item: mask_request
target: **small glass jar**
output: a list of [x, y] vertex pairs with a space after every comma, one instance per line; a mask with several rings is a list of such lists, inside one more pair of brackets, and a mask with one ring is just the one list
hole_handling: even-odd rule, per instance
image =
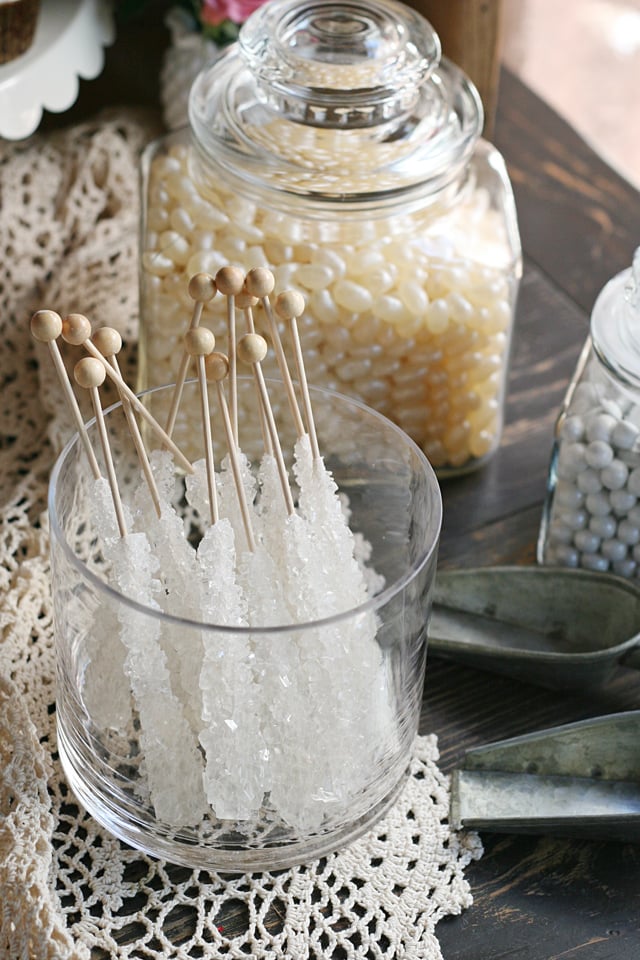
[[[277, 291], [296, 287], [306, 298], [306, 312], [300, 322], [310, 382], [355, 396], [397, 422], [421, 447], [441, 476], [469, 470], [484, 462], [499, 444], [509, 351], [521, 256], [514, 202], [503, 159], [493, 146], [479, 138], [483, 114], [477, 91], [461, 71], [440, 55], [439, 37], [416, 11], [392, 0], [340, 3], [275, 0], [256, 11], [243, 26], [239, 41], [196, 79], [190, 95], [190, 131], [152, 145], [145, 157], [140, 389], [174, 380], [176, 343], [189, 321], [188, 278], [199, 271], [213, 274], [225, 264], [273, 269]], [[203, 322], [223, 337], [226, 314], [222, 296], [205, 307]]]
[[607, 283], [595, 301], [590, 324], [590, 335], [584, 347], [557, 421], [549, 474], [548, 491], [538, 540], [538, 559], [541, 563], [583, 568], [602, 572], [609, 571], [625, 577], [638, 577], [640, 570], [640, 248], [635, 254], [633, 266], [619, 274]]

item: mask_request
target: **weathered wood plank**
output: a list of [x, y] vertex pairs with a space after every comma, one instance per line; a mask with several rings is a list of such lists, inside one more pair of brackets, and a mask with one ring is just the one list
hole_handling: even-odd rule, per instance
[[514, 189], [520, 222], [523, 246], [529, 257], [585, 310], [590, 310], [598, 292], [609, 278], [630, 264], [633, 252], [639, 241], [640, 194], [596, 155], [571, 127], [509, 72], [502, 69], [494, 141], [505, 157]]

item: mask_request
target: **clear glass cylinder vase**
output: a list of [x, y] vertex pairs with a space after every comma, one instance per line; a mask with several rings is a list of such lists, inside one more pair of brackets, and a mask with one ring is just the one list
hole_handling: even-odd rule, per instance
[[[65, 448], [52, 475], [49, 500], [55, 630], [58, 670], [57, 720], [60, 757], [70, 785], [89, 812], [115, 835], [150, 854], [193, 867], [239, 872], [275, 869], [314, 858], [351, 841], [383, 814], [402, 788], [409, 767], [422, 702], [427, 629], [441, 518], [441, 502], [436, 478], [424, 455], [397, 426], [357, 402], [328, 392], [311, 390], [324, 463], [332, 472], [353, 537], [353, 561], [367, 584], [366, 596], [331, 615], [305, 622], [277, 619], [273, 596], [277, 579], [268, 575], [269, 557], [248, 554], [241, 527], [236, 530], [235, 546], [254, 613], [251, 622], [206, 619], [225, 565], [217, 550], [215, 576], [193, 565], [213, 527], [185, 501], [185, 475], [164, 469], [161, 486], [174, 506], [157, 521], [124, 429], [120, 404], [107, 413], [107, 428], [117, 441], [116, 468], [128, 526], [126, 537], [104, 534], [113, 508], [95, 483], [77, 436]], [[319, 597], [341, 590], [346, 561], [338, 548], [285, 554], [284, 575], [293, 593], [313, 587]], [[270, 506], [262, 532], [272, 558], [291, 548], [280, 511]], [[242, 448], [255, 472], [262, 440], [243, 428]], [[283, 422], [278, 425], [284, 451], [291, 450], [296, 438]], [[169, 387], [147, 394], [148, 407], [155, 413]], [[167, 547], [166, 530], [178, 527], [179, 547]], [[194, 404], [199, 384], [187, 381], [186, 404]], [[253, 383], [240, 380], [240, 394], [253, 394]], [[220, 492], [225, 513], [231, 508]]]
[[[197, 78], [190, 95], [190, 130], [152, 145], [144, 159], [145, 188], [141, 288], [141, 388], [169, 382], [175, 374], [174, 350], [189, 318], [188, 279], [199, 270], [214, 275], [225, 264], [273, 269], [277, 291], [294, 287], [306, 297], [304, 328], [310, 378], [313, 383], [353, 395], [395, 421], [419, 444], [441, 476], [479, 467], [495, 450], [500, 440], [511, 335], [522, 263], [513, 195], [502, 156], [479, 136], [483, 113], [475, 87], [440, 53], [438, 38], [420, 14], [392, 0], [331, 5], [277, 0], [254, 13], [241, 30], [240, 41]], [[223, 298], [213, 298], [202, 317], [217, 335], [224, 330]]]

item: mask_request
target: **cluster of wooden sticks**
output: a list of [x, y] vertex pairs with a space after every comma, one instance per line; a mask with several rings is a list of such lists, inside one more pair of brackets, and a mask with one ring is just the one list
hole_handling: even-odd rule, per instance
[[[69, 314], [63, 318], [52, 310], [38, 310], [31, 318], [31, 333], [35, 340], [46, 343], [94, 476], [98, 480], [102, 475], [58, 346], [58, 337], [71, 345], [82, 346], [89, 355], [75, 363], [74, 381], [90, 393], [101, 448], [120, 535], [126, 537], [127, 527], [99, 391], [107, 376], [116, 385], [126, 420], [158, 517], [162, 516], [160, 498], [136, 416], [143, 418], [165, 448], [171, 451], [177, 464], [188, 473], [194, 473], [192, 464], [172, 439], [189, 365], [195, 358], [199, 388], [211, 523], [218, 520], [212, 431], [207, 382], [215, 382], [230, 461], [249, 550], [256, 549], [238, 454], [237, 360], [252, 367], [265, 452], [274, 456], [288, 515], [295, 511], [282, 450], [261, 364], [268, 350], [266, 339], [256, 332], [252, 310], [262, 304], [298, 439], [308, 433], [314, 462], [321, 461], [297, 324], [306, 304], [298, 291], [284, 291], [275, 298], [273, 309], [269, 297], [275, 286], [273, 274], [267, 268], [255, 268], [245, 275], [239, 267], [224, 266], [214, 276], [200, 272], [190, 279], [188, 289], [194, 305], [189, 327], [183, 339], [183, 349], [166, 426], [162, 427], [125, 381], [118, 366], [117, 356], [123, 343], [118, 331], [106, 326], [92, 334], [91, 322], [82, 314]], [[200, 323], [204, 307], [218, 292], [226, 297], [227, 354], [215, 350], [215, 335]], [[276, 314], [288, 327], [304, 413], [303, 420], [276, 320]], [[243, 312], [247, 332], [237, 337], [236, 311]], [[229, 378], [229, 401], [222, 383]]]

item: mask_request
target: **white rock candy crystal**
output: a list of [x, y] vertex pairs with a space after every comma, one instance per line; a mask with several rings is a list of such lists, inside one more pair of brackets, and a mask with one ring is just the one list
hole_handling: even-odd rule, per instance
[[[161, 583], [157, 601], [161, 609], [177, 617], [191, 620], [200, 603], [199, 570], [194, 550], [186, 539], [183, 520], [174, 509], [173, 502], [175, 494], [175, 471], [172, 455], [166, 451], [154, 451], [151, 460], [157, 485], [161, 509], [160, 519], [154, 511], [147, 513], [141, 512], [141, 520], [158, 565], [158, 573]], [[199, 678], [202, 662], [202, 644], [195, 630], [185, 629], [181, 624], [163, 620], [161, 624], [160, 642], [165, 653], [174, 691], [180, 700], [193, 731], [197, 734], [200, 728], [201, 707], [199, 693]], [[148, 490], [142, 487], [136, 501], [150, 501]]]
[[[130, 684], [132, 699], [139, 716], [140, 730], [139, 735], [151, 800], [157, 817], [173, 826], [198, 825], [207, 809], [202, 787], [202, 760], [195, 737], [185, 716], [183, 703], [172, 691], [171, 672], [161, 642], [161, 620], [119, 603], [117, 609], [120, 645], [125, 651], [124, 659], [117, 657], [108, 669], [112, 676], [117, 671], [122, 688], [122, 676], [116, 668], [120, 665]], [[96, 496], [94, 514], [101, 516], [96, 525], [102, 539], [105, 558], [111, 565], [111, 583], [119, 592], [153, 610], [160, 610], [157, 598], [162, 586], [155, 576], [159, 565], [145, 532], [132, 532], [120, 538], [112, 523], [113, 510], [105, 480], [97, 480], [95, 486]], [[94, 627], [100, 643], [113, 650], [114, 644], [113, 619], [96, 616]], [[133, 522], [129, 511], [125, 516], [130, 530]]]
[[[265, 750], [260, 721], [260, 691], [254, 671], [254, 658], [249, 634], [227, 634], [221, 631], [203, 631], [204, 657], [199, 681], [202, 697], [202, 727], [199, 736], [206, 758], [204, 782], [208, 800], [219, 819], [246, 820], [254, 816], [262, 805], [265, 788]], [[223, 518], [208, 528], [198, 548], [202, 592], [200, 615], [205, 622], [231, 627], [248, 626], [248, 604], [236, 577], [236, 561], [233, 529], [228, 519]]]
[[[97, 610], [92, 611], [90, 622], [83, 622], [83, 628], [86, 632], [89, 659], [85, 670], [83, 695], [88, 712], [98, 727], [125, 733], [131, 726], [131, 695], [127, 685], [123, 683], [124, 663], [127, 651], [120, 638], [120, 622], [114, 605], [107, 598], [98, 604]], [[119, 535], [109, 484], [105, 477], [95, 481], [89, 499], [91, 507], [91, 525], [101, 539], [109, 542]], [[130, 525], [131, 519], [129, 511], [125, 509], [125, 518]]]
[[[303, 765], [308, 763], [313, 771], [311, 793], [320, 803], [328, 806], [347, 799], [355, 782], [365, 782], [372, 766], [371, 744], [389, 744], [395, 740], [394, 718], [389, 703], [382, 654], [375, 641], [377, 626], [375, 613], [368, 611], [301, 633], [298, 642], [301, 674], [308, 678], [306, 721], [303, 726], [298, 746], [303, 762], [300, 768], [302, 778], [310, 779]], [[290, 518], [306, 526], [306, 538], [282, 538], [287, 551], [283, 569], [290, 572], [289, 596], [295, 598], [296, 609], [310, 621], [348, 611], [366, 602], [369, 597], [366, 575], [354, 555], [354, 537], [346, 521], [335, 483], [321, 460], [313, 461], [308, 435], [296, 443], [294, 469], [300, 492], [300, 518]], [[303, 821], [310, 813], [293, 790], [280, 800], [296, 821]], [[323, 751], [317, 752], [317, 730], [323, 730]]]
[[[265, 454], [255, 479], [245, 458], [241, 465], [256, 541], [255, 552], [249, 551], [228, 463], [216, 475], [217, 490], [226, 515], [210, 526], [205, 466], [200, 461], [186, 481], [187, 500], [201, 515], [205, 532], [196, 552], [187, 540], [184, 523], [173, 506], [174, 482], [172, 458], [166, 453], [153, 456], [162, 507], [160, 521], [135, 499], [127, 537], [119, 538], [112, 522], [99, 528], [112, 569], [113, 586], [148, 607], [222, 627], [248, 627], [246, 632], [190, 628], [182, 630], [157, 618], [121, 608], [118, 645], [110, 671], [126, 675], [140, 722], [140, 742], [151, 798], [158, 817], [174, 825], [197, 825], [210, 810], [220, 819], [239, 821], [255, 818], [266, 801], [287, 824], [301, 830], [318, 829], [334, 804], [348, 802], [355, 788], [369, 781], [377, 750], [394, 742], [396, 730], [382, 654], [376, 642], [377, 616], [370, 610], [318, 626], [295, 628], [354, 609], [370, 597], [369, 582], [380, 588], [381, 578], [365, 571], [354, 550], [367, 559], [367, 544], [352, 535], [333, 480], [321, 460], [313, 461], [307, 437], [296, 444], [294, 469], [300, 492], [300, 510], [288, 517], [274, 458]], [[250, 628], [291, 627], [265, 635]], [[116, 644], [100, 632], [102, 641], [115, 653]]]

